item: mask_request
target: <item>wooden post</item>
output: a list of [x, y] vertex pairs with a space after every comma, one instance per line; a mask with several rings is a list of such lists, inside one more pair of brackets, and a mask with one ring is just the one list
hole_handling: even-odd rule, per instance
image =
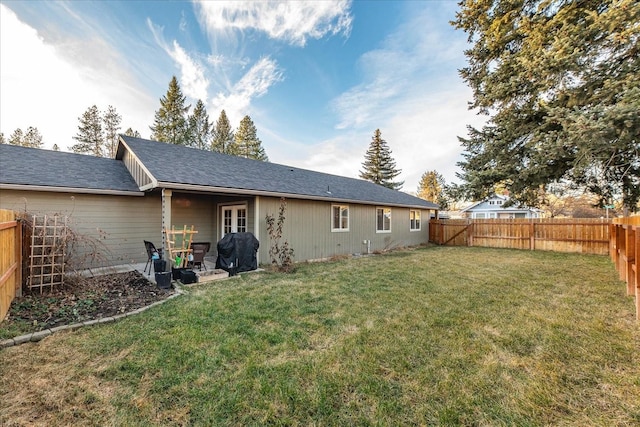
[[535, 223], [532, 218], [530, 222], [529, 231], [530, 236], [529, 241], [530, 250], [535, 250]]
[[474, 221], [471, 219], [469, 219], [468, 222], [468, 228], [467, 226], [468, 234], [468, 239], [467, 239], [469, 248], [470, 247], [473, 247], [474, 229]]
[[635, 295], [635, 282], [634, 273], [632, 267], [635, 262], [636, 255], [635, 250], [635, 226], [629, 224], [624, 226], [623, 225], [625, 245], [625, 252], [623, 255], [623, 267], [625, 278], [627, 282], [627, 295]]
[[23, 277], [22, 260], [23, 232], [23, 223], [22, 219], [17, 219], [17, 224], [15, 232], [15, 239], [16, 243], [15, 252], [15, 257], [17, 264], [15, 287], [16, 297], [23, 297], [22, 283]]

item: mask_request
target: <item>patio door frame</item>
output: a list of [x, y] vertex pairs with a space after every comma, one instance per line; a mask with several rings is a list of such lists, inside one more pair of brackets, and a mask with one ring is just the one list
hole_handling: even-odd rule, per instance
[[[226, 210], [231, 212], [231, 233], [239, 232], [238, 227], [244, 227], [243, 232], [249, 231], [248, 228], [248, 203], [243, 203], [239, 204], [226, 204], [220, 205], [220, 238], [222, 238], [228, 233], [225, 233], [225, 218], [226, 220], [225, 214]], [[239, 215], [239, 211], [244, 210], [244, 218]], [[244, 219], [244, 225], [241, 225], [238, 220], [240, 219]]]

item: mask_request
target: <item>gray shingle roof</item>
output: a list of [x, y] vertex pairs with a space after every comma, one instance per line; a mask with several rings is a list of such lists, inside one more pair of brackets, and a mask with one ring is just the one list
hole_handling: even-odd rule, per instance
[[[339, 201], [354, 201], [366, 203], [396, 205], [438, 209], [437, 205], [402, 192], [390, 189], [367, 181], [328, 174], [272, 163], [259, 161], [159, 142], [125, 136], [121, 136], [122, 140], [159, 183], [159, 186], [172, 188], [172, 184], [202, 186], [281, 194], [312, 199], [329, 199]], [[123, 147], [119, 151], [120, 157]]]
[[92, 190], [140, 193], [139, 188], [121, 161], [78, 154], [0, 144], [0, 184], [72, 188], [82, 190]]

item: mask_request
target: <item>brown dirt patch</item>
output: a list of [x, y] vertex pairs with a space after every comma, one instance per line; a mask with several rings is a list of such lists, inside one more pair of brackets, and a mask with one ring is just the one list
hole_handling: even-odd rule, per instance
[[[6, 331], [18, 330], [25, 334], [59, 326], [108, 317], [128, 312], [148, 305], [154, 302], [165, 299], [176, 291], [172, 289], [160, 289], [139, 272], [133, 272], [118, 273], [74, 280], [63, 288], [48, 292], [30, 294], [15, 299], [4, 322], [0, 323], [0, 336], [6, 335]], [[1, 333], [5, 328], [5, 334]]]

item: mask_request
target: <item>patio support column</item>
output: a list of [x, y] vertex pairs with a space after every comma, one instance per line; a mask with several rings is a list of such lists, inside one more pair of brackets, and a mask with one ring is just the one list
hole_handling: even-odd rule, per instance
[[[259, 196], [255, 196], [254, 207], [254, 234], [255, 236], [259, 241], [260, 237], [260, 215], [259, 202], [260, 198]], [[256, 254], [258, 266], [260, 263], [260, 259], [259, 255], [260, 251], [258, 250]]]
[[162, 190], [162, 237], [163, 257], [166, 261], [168, 252], [167, 246], [166, 237], [164, 230], [171, 227], [172, 222], [171, 213], [171, 206], [172, 190], [164, 188]]

